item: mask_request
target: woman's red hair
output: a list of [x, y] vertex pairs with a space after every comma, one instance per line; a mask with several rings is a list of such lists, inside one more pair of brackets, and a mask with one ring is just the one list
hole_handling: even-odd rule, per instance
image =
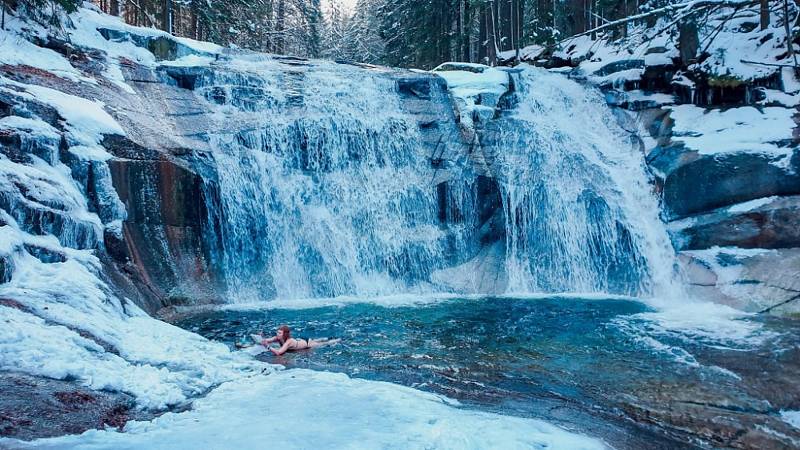
[[281, 343], [283, 344], [291, 338], [291, 332], [290, 328], [286, 325], [282, 325], [277, 329], [283, 332], [283, 340]]

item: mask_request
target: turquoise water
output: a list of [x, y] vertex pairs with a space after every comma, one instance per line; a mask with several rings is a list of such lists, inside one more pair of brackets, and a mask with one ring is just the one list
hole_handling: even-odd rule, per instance
[[[685, 423], [677, 424], [672, 414], [660, 410], [689, 391], [694, 397], [740, 405], [800, 401], [800, 388], [784, 380], [783, 392], [764, 392], [753, 380], [762, 379], [761, 370], [796, 371], [797, 338], [785, 336], [762, 342], [757, 346], [722, 345], [676, 332], [657, 334], [641, 313], [650, 311], [643, 303], [620, 299], [511, 299], [511, 298], [456, 299], [421, 306], [381, 307], [370, 303], [302, 309], [207, 312], [181, 321], [178, 325], [229, 345], [245, 340], [250, 333], [262, 331], [269, 333], [284, 322], [294, 329], [294, 335], [311, 338], [332, 337], [342, 339], [341, 345], [279, 356], [260, 357], [283, 366], [343, 372], [355, 377], [387, 381], [440, 393], [462, 402], [465, 406], [514, 415], [541, 418], [571, 429], [601, 437], [618, 448], [688, 448], [707, 445]], [[701, 425], [706, 421], [705, 411], [690, 411]], [[751, 362], [758, 354], [762, 365], [757, 372]]]

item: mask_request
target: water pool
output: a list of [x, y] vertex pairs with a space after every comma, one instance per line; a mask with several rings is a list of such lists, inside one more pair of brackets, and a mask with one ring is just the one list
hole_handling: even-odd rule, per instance
[[491, 298], [451, 299], [424, 305], [388, 307], [368, 303], [293, 309], [225, 310], [197, 314], [181, 320], [177, 325], [232, 346], [257, 330], [269, 333], [281, 324], [289, 324], [296, 336], [342, 338], [342, 343], [332, 347], [294, 353], [278, 357], [263, 355], [258, 357], [287, 367], [342, 372], [354, 377], [387, 381], [438, 393], [459, 400], [465, 407], [542, 419], [576, 431], [603, 438], [617, 448], [687, 448], [717, 446], [756, 446], [776, 449], [800, 440], [800, 431], [781, 419], [780, 411], [800, 409], [800, 344], [796, 324], [784, 319], [734, 318], [709, 323], [727, 333], [717, 337], [712, 330], [671, 328], [658, 322], [659, 314], [638, 301], [619, 299], [555, 298]]

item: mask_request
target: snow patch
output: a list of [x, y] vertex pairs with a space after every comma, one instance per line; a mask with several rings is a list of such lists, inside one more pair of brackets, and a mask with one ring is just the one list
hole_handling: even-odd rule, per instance
[[86, 77], [73, 67], [67, 59], [53, 50], [34, 45], [29, 39], [33, 37], [44, 38], [48, 32], [34, 23], [30, 23], [9, 15], [7, 19], [6, 28], [0, 31], [0, 64], [29, 66], [52, 73], [62, 78], [77, 81], [84, 81], [92, 83], [97, 83], [93, 79]]
[[768, 204], [778, 199], [778, 196], [773, 196], [769, 197], [761, 198], [729, 206], [727, 211], [730, 213], [742, 213], [747, 212]]
[[8, 116], [0, 119], [0, 129], [9, 129], [20, 130], [43, 139], [56, 140], [60, 139], [60, 135], [56, 129], [43, 121], [35, 119], [26, 118], [18, 116]]
[[474, 122], [476, 117], [493, 117], [500, 98], [508, 91], [510, 84], [510, 75], [505, 71], [479, 64], [469, 63], [444, 63], [431, 71], [444, 78], [457, 107], [461, 126], [474, 132]]
[[780, 413], [782, 420], [794, 427], [800, 429], [800, 411], [786, 410], [782, 410]]
[[66, 121], [72, 137], [80, 144], [91, 145], [98, 143], [102, 138], [102, 134], [112, 134], [125, 135], [124, 129], [104, 109], [104, 104], [99, 101], [93, 101], [41, 86], [16, 82], [0, 76], [0, 82], [23, 89], [25, 93], [14, 91], [0, 85], [0, 90], [27, 97], [32, 100], [36, 100], [54, 107]]
[[762, 153], [774, 157], [776, 162], [784, 165], [789, 163], [793, 149], [789, 146], [779, 146], [780, 142], [792, 140], [792, 131], [795, 126], [793, 117], [795, 110], [781, 107], [765, 107], [761, 111], [751, 106], [732, 108], [725, 110], [700, 108], [693, 105], [679, 105], [671, 108], [670, 117], [674, 120], [673, 133], [674, 139], [685, 143], [687, 147], [697, 150], [700, 154], [714, 154], [740, 152]]

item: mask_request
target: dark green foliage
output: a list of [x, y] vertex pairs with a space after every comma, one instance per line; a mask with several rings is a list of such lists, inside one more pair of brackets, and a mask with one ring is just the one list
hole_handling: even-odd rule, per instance
[[[177, 35], [261, 51], [311, 57], [322, 57], [406, 67], [431, 68], [445, 61], [462, 61], [492, 64], [514, 58], [517, 50], [532, 44], [551, 46], [572, 35], [588, 31], [604, 23], [629, 16], [644, 9], [679, 0], [649, 0], [643, 4], [632, 0], [359, 0], [353, 11], [348, 11], [342, 0], [327, 0], [325, 12], [319, 0], [93, 0], [106, 11], [123, 17], [128, 23], [165, 29]], [[74, 10], [79, 0], [17, 0], [44, 3], [56, 2], [67, 11]], [[628, 28], [623, 26], [611, 32], [613, 37], [625, 37]]]
[[66, 12], [70, 13], [76, 11], [82, 0], [55, 0], [57, 4], [61, 6]]

